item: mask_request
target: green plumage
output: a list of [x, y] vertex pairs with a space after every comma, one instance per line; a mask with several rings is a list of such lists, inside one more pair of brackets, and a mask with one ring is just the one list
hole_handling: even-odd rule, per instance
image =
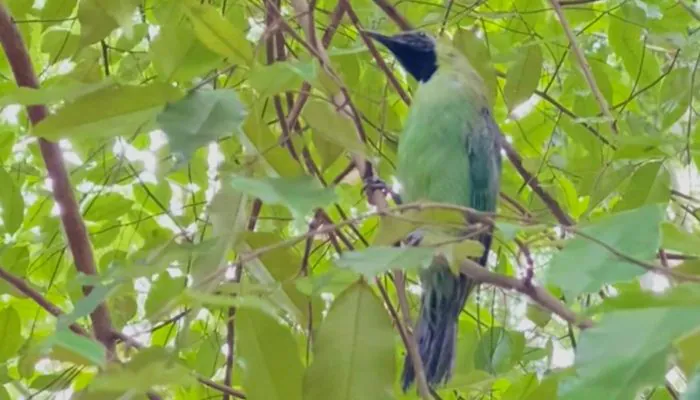
[[[402, 197], [409, 202], [423, 200], [450, 203], [489, 212], [495, 211], [498, 197], [501, 168], [500, 148], [498, 144], [499, 130], [493, 118], [481, 78], [462, 54], [447, 43], [438, 41], [435, 46], [437, 57], [437, 69], [426, 82], [420, 84], [416, 92], [399, 141], [397, 174], [402, 187]], [[459, 315], [474, 284], [464, 275], [457, 276], [445, 265], [435, 264], [421, 273], [423, 293], [419, 320], [415, 331], [428, 382], [434, 386], [450, 379], [454, 361], [456, 332]], [[472, 238], [481, 241], [486, 250], [478, 262], [485, 267], [491, 240], [491, 232]], [[404, 364], [403, 385], [405, 390], [414, 379], [412, 366], [408, 357]]]

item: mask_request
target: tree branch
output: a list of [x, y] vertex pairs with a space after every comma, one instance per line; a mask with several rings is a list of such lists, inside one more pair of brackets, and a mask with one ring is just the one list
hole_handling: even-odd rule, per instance
[[[92, 276], [97, 275], [92, 249], [85, 225], [75, 198], [60, 148], [58, 144], [39, 138], [40, 150], [53, 186], [53, 196], [60, 210], [60, 216], [64, 230], [77, 270], [85, 275]], [[17, 85], [21, 87], [38, 88], [39, 84], [28, 53], [21, 36], [4, 5], [0, 3], [0, 40], [16, 80]], [[113, 357], [115, 344], [112, 332], [112, 324], [110, 315], [105, 303], [100, 303], [90, 315], [95, 337], [106, 347], [109, 357]], [[49, 114], [45, 105], [33, 105], [26, 108], [33, 127], [37, 125]], [[92, 290], [92, 286], [83, 286], [83, 295], [88, 296]]]
[[549, 0], [557, 15], [561, 25], [568, 39], [573, 50], [582, 72], [598, 104], [602, 114], [608, 119], [613, 133], [618, 133], [615, 120], [605, 99], [596, 82], [589, 64], [582, 50], [578, 44], [576, 37], [571, 28], [563, 12], [561, 5], [558, 0]]
[[582, 329], [587, 329], [594, 325], [593, 321], [586, 319], [582, 319], [569, 309], [560, 301], [540, 287], [536, 286], [526, 279], [521, 280], [489, 271], [473, 261], [466, 258], [462, 263], [460, 268], [461, 272], [479, 282], [490, 284], [506, 289], [517, 291], [525, 295], [543, 307], [559, 316], [566, 321]]

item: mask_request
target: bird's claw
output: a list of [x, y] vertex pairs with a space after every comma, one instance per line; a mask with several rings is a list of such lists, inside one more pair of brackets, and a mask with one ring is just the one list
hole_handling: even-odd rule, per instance
[[364, 180], [362, 189], [364, 193], [370, 194], [374, 191], [381, 191], [383, 195], [389, 194], [397, 205], [402, 203], [400, 196], [390, 189], [388, 185], [381, 179], [375, 176], [373, 176], [365, 179]]

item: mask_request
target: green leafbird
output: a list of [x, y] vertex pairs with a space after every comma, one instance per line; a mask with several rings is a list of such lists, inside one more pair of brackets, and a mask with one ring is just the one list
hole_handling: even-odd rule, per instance
[[[495, 212], [499, 192], [501, 171], [500, 132], [490, 107], [484, 82], [463, 54], [444, 39], [435, 39], [422, 32], [409, 32], [388, 36], [373, 32], [366, 32], [389, 49], [407, 72], [419, 81], [398, 147], [397, 177], [401, 183], [403, 200], [408, 202], [423, 200], [455, 204], [487, 212]], [[432, 265], [421, 272], [422, 293], [420, 314], [415, 331], [428, 383], [433, 387], [450, 380], [454, 363], [458, 321], [459, 315], [475, 285], [471, 279], [462, 274], [457, 275], [450, 270], [445, 258], [436, 258]], [[492, 238], [492, 230], [478, 234], [474, 238], [483, 244], [485, 251], [477, 260], [482, 266], [486, 265]], [[413, 383], [415, 371], [407, 355], [401, 377], [404, 391]]]

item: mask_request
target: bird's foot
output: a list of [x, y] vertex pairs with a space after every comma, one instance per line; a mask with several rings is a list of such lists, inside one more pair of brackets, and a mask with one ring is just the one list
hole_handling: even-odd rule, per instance
[[402, 201], [400, 196], [392, 190], [389, 187], [383, 180], [375, 176], [372, 176], [365, 179], [364, 180], [362, 189], [364, 193], [370, 194], [374, 191], [381, 191], [383, 195], [389, 194], [397, 205], [402, 204]]

